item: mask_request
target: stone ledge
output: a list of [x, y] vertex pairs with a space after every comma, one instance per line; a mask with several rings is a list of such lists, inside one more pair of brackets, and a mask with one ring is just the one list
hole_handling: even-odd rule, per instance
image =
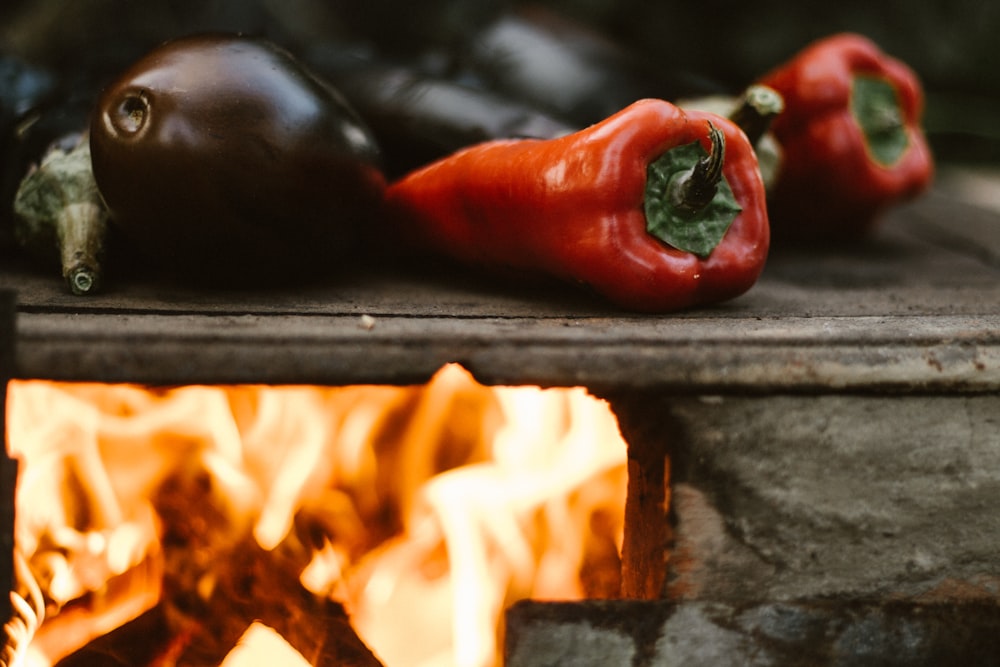
[[739, 605], [714, 602], [619, 601], [555, 602], [521, 602], [508, 609], [505, 660], [506, 667], [647, 667], [673, 665], [688, 667], [767, 666], [798, 667], [878, 665], [882, 666], [937, 667], [944, 665], [995, 665], [1000, 654], [1000, 606], [990, 604], [936, 605], [905, 603], [832, 603], [820, 601], [773, 602]]

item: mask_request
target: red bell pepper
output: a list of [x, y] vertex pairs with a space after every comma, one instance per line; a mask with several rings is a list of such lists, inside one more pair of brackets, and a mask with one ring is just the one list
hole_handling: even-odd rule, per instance
[[886, 208], [917, 196], [929, 186], [935, 166], [921, 126], [923, 91], [917, 75], [904, 63], [883, 53], [872, 41], [860, 35], [845, 33], [817, 41], [759, 80], [783, 96], [785, 110], [773, 121], [771, 129], [782, 150], [782, 162], [773, 189], [769, 192], [770, 218], [776, 237], [857, 239], [870, 231]]
[[706, 112], [686, 112], [664, 100], [641, 100], [585, 130], [554, 139], [496, 140], [472, 146], [411, 173], [387, 188], [388, 219], [403, 242], [478, 267], [541, 274], [585, 285], [621, 307], [637, 311], [664, 312], [725, 300], [742, 294], [754, 284], [763, 267], [770, 242], [764, 190], [754, 152], [744, 133], [729, 120]]

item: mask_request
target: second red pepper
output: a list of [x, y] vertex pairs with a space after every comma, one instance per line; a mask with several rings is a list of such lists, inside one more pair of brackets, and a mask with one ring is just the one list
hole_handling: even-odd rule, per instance
[[805, 239], [855, 239], [870, 231], [882, 213], [891, 206], [916, 196], [927, 188], [933, 175], [933, 160], [921, 127], [923, 92], [917, 75], [904, 63], [883, 53], [872, 41], [860, 35], [845, 33], [818, 40], [761, 79], [762, 83], [778, 91], [784, 99], [784, 111], [774, 121], [771, 128], [782, 149], [782, 162], [770, 199], [771, 222], [776, 235]]
[[587, 286], [615, 304], [636, 311], [663, 312], [726, 300], [744, 293], [755, 283], [764, 265], [770, 240], [764, 190], [754, 152], [742, 131], [730, 121], [709, 113], [685, 111], [662, 100], [641, 100], [598, 124], [573, 134], [552, 140], [499, 140], [473, 146], [416, 171], [390, 186], [387, 192], [388, 214], [397, 239], [478, 267], [544, 274]]

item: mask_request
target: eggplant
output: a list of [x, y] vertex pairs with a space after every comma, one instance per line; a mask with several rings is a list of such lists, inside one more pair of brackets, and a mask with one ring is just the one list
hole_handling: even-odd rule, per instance
[[23, 249], [40, 260], [60, 267], [69, 290], [76, 295], [91, 294], [100, 288], [103, 278], [102, 264], [107, 240], [108, 213], [96, 185], [91, 167], [89, 143], [85, 135], [68, 136], [50, 148], [39, 165], [32, 167], [21, 183], [14, 202], [16, 217], [14, 228], [15, 238]]
[[288, 51], [267, 40], [228, 34], [200, 34], [169, 41], [142, 57], [101, 93], [91, 122], [90, 139], [94, 177], [111, 214], [111, 222], [133, 249], [177, 277], [237, 286], [258, 286], [299, 280], [337, 271], [356, 251], [366, 226], [378, 212], [385, 184], [379, 147], [370, 130], [340, 93]]
[[383, 151], [387, 176], [394, 178], [472, 144], [500, 138], [551, 138], [571, 133], [578, 128], [566, 121], [529, 105], [455, 77], [448, 78], [430, 68], [397, 62], [372, 56], [341, 56], [325, 59], [319, 70], [341, 90], [370, 126]]
[[474, 143], [501, 138], [552, 138], [579, 130], [603, 119], [643, 97], [675, 97], [685, 93], [702, 95], [720, 90], [713, 84], [686, 73], [672, 74], [654, 70], [640, 58], [581, 23], [542, 8], [529, 6], [497, 13], [491, 21], [473, 24], [462, 42], [449, 45], [429, 41], [424, 49], [402, 55], [367, 43], [353, 49], [335, 48], [309, 54], [309, 61], [340, 88], [369, 123], [386, 154], [387, 173], [393, 178]]
[[650, 97], [672, 100], [681, 97], [702, 96], [726, 91], [714, 82], [688, 70], [673, 69], [644, 58], [583, 23], [537, 5], [527, 5], [505, 13], [470, 40], [470, 50], [465, 56], [470, 67], [479, 73], [489, 88], [584, 127], [604, 119], [639, 99]]
[[104, 254], [107, 237], [106, 211], [94, 184], [87, 150], [81, 147], [98, 86], [93, 79], [82, 76], [64, 79], [43, 68], [13, 57], [3, 58], [3, 76], [8, 84], [3, 90], [3, 172], [2, 176], [3, 214], [0, 218], [0, 251], [17, 250], [45, 268], [60, 268], [70, 290], [73, 294], [87, 294], [96, 291], [102, 280], [101, 258]]

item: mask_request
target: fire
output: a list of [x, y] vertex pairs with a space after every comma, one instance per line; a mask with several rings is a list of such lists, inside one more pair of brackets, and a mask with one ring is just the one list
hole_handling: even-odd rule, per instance
[[[303, 656], [303, 664], [331, 664], [335, 650], [357, 651], [348, 634], [355, 633], [374, 654], [370, 663], [398, 667], [484, 667], [499, 663], [503, 609], [520, 598], [569, 599], [616, 596], [626, 489], [626, 449], [608, 405], [579, 388], [485, 387], [459, 366], [448, 365], [423, 387], [198, 386], [157, 390], [134, 386], [15, 381], [8, 389], [8, 450], [22, 462], [16, 500], [17, 612], [8, 629], [8, 664], [48, 665], [142, 616], [158, 611], [168, 631], [145, 664], [239, 665], [251, 651], [234, 649], [239, 640], [269, 632]], [[331, 628], [350, 618], [343, 638], [332, 639]]]

